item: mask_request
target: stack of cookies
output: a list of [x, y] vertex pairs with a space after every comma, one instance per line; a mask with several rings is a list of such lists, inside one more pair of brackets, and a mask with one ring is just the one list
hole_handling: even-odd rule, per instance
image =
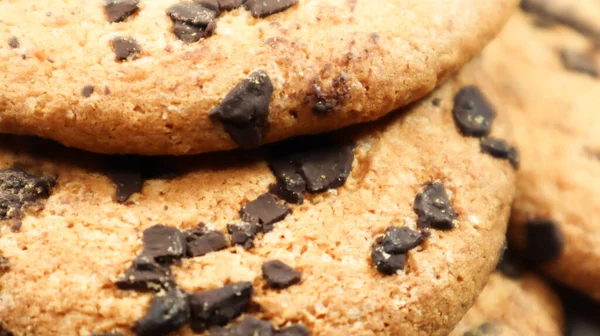
[[359, 0], [47, 0], [0, 1], [0, 289], [0, 336], [145, 336], [180, 335], [242, 336], [417, 335], [562, 335], [566, 330], [563, 309], [546, 276], [600, 301], [600, 222], [600, 116], [593, 101], [600, 95], [600, 44], [599, 3], [573, 4], [568, 0], [528, 0], [491, 0], [373, 1]]

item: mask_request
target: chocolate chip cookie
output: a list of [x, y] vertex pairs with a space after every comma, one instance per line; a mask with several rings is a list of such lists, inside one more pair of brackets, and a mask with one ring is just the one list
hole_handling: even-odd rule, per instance
[[[473, 303], [495, 266], [503, 243], [514, 190], [515, 168], [508, 154], [485, 151], [481, 137], [468, 135], [476, 128], [515, 152], [503, 105], [481, 74], [481, 67], [475, 61], [427, 98], [380, 121], [326, 135], [304, 137], [264, 147], [261, 151], [206, 154], [194, 157], [159, 157], [105, 156], [69, 149], [34, 138], [3, 136], [0, 142], [0, 204], [9, 209], [0, 226], [1, 279], [0, 284], [0, 315], [3, 328], [17, 335], [279, 335], [446, 335]], [[475, 124], [458, 122], [467, 114], [478, 120]], [[4, 176], [15, 176], [16, 185]], [[13, 200], [13, 195], [28, 195]]]
[[238, 148], [249, 148], [303, 134], [314, 134], [376, 119], [425, 95], [455, 72], [495, 36], [517, 4], [518, 0], [472, 0], [400, 1], [333, 0], [312, 1], [306, 0], [179, 0], [157, 1], [138, 0], [42, 1], [25, 0], [0, 2], [0, 132], [41, 136], [75, 147], [95, 152], [145, 154], [189, 154]]
[[600, 54], [593, 39], [564, 24], [539, 25], [539, 14], [518, 13], [510, 22], [498, 38], [482, 54], [486, 73], [493, 78], [498, 92], [504, 97], [503, 106], [510, 115], [514, 125], [517, 144], [521, 151], [521, 166], [517, 176], [517, 192], [509, 234], [513, 243], [522, 249], [531, 265], [540, 267], [553, 278], [595, 298], [600, 299], [600, 237], [600, 117], [597, 109], [597, 102], [600, 89]]
[[512, 336], [537, 335], [560, 336], [564, 335], [564, 314], [560, 300], [548, 285], [531, 273], [527, 273], [515, 279], [507, 277], [500, 272], [496, 272], [490, 278], [488, 283], [474, 305], [467, 313], [449, 336]]

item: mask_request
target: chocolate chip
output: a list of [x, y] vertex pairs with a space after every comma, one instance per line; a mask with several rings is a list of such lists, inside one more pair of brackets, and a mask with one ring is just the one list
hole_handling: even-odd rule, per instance
[[259, 229], [257, 224], [251, 223], [244, 223], [239, 225], [231, 224], [230, 223], [227, 227], [229, 234], [230, 232], [232, 244], [237, 244], [242, 245], [246, 249], [251, 249], [254, 245], [253, 241]]
[[247, 0], [244, 5], [251, 13], [255, 18], [263, 18], [283, 11], [291, 7], [296, 4], [299, 0]]
[[263, 276], [267, 282], [268, 286], [275, 289], [283, 289], [295, 284], [299, 283], [301, 279], [301, 272], [287, 265], [279, 260], [273, 260], [264, 263], [261, 268]]
[[1, 322], [0, 325], [0, 336], [14, 336], [13, 333], [10, 332], [6, 329], [4, 327]]
[[171, 276], [171, 272], [168, 266], [159, 264], [151, 257], [143, 255], [135, 259], [130, 268], [122, 275], [116, 278], [115, 284], [118, 288], [126, 290], [131, 289], [141, 291], [157, 291], [174, 287], [174, 282]]
[[114, 49], [116, 59], [120, 61], [129, 60], [134, 58], [141, 52], [141, 48], [135, 39], [131, 37], [115, 37], [112, 42]]
[[0, 275], [3, 273], [7, 272], [10, 267], [10, 260], [2, 255], [0, 255]]
[[143, 241], [144, 245], [142, 255], [148, 256], [153, 258], [160, 263], [170, 263], [177, 259], [182, 258], [186, 252], [186, 238], [184, 234], [176, 228], [157, 224], [146, 229], [143, 233]]
[[251, 316], [245, 316], [242, 321], [228, 328], [210, 329], [210, 336], [271, 336], [275, 335], [272, 325], [269, 322], [257, 319]]
[[480, 144], [481, 152], [487, 153], [494, 157], [502, 159], [508, 160], [515, 169], [519, 168], [518, 167], [518, 154], [517, 150], [513, 147], [509, 146], [504, 140], [491, 137], [481, 138]]
[[81, 92], [82, 96], [86, 98], [91, 96], [93, 93], [95, 89], [94, 86], [88, 85], [86, 87], [85, 85]]
[[176, 21], [199, 27], [206, 27], [208, 24], [216, 19], [217, 15], [215, 11], [208, 8], [199, 3], [193, 2], [184, 2], [180, 3], [177, 3], [168, 8], [167, 11], [168, 16], [174, 21]]
[[116, 186], [116, 202], [122, 203], [128, 200], [130, 196], [141, 191], [144, 183], [144, 181], [141, 176], [141, 173], [136, 171], [120, 170], [115, 169], [108, 174], [111, 179]]
[[217, 17], [220, 13], [220, 5], [218, 0], [194, 0], [194, 3], [198, 4], [216, 13]]
[[177, 172], [167, 165], [164, 164], [164, 161], [157, 158], [121, 155], [108, 156], [106, 171], [107, 169], [107, 174], [116, 186], [116, 200], [121, 203], [127, 201], [131, 195], [141, 191], [145, 180], [154, 179], [167, 179], [176, 177]]
[[344, 185], [351, 171], [354, 158], [353, 145], [343, 145], [332, 143], [323, 143], [322, 145], [307, 152], [298, 159], [300, 168], [299, 172], [305, 180], [307, 186], [307, 190], [311, 192], [319, 192], [339, 187]]
[[561, 59], [564, 67], [568, 70], [582, 73], [587, 74], [594, 77], [598, 77], [599, 75], [598, 69], [595, 60], [591, 54], [582, 53], [577, 51], [566, 49], [562, 49], [560, 52]]
[[464, 135], [478, 137], [487, 136], [490, 132], [493, 121], [496, 117], [496, 113], [494, 109], [478, 88], [474, 86], [467, 86], [458, 91], [454, 99], [454, 103], [453, 114], [455, 122], [458, 127]]
[[273, 228], [273, 224], [282, 220], [289, 214], [291, 213], [291, 209], [286, 204], [278, 204], [273, 196], [267, 193], [260, 196], [256, 199], [243, 206], [240, 211], [240, 216], [243, 221], [251, 223], [256, 223], [260, 225], [262, 232], [270, 232]]
[[416, 196], [414, 202], [414, 211], [418, 214], [418, 219], [417, 223], [418, 227], [422, 229], [431, 228], [444, 230], [448, 229], [452, 229], [457, 218], [456, 214], [450, 203], [445, 187], [441, 182], [432, 182], [427, 184], [423, 191]]
[[243, 4], [245, 0], [219, 0], [219, 6], [220, 10], [231, 10], [235, 9], [239, 7]]
[[211, 252], [221, 250], [228, 247], [228, 243], [223, 233], [216, 231], [209, 231], [200, 236], [196, 235], [187, 235], [186, 239], [187, 241], [187, 246], [186, 248], [188, 257], [197, 257], [205, 255]]
[[11, 48], [15, 49], [20, 47], [20, 43], [17, 37], [11, 37], [8, 42], [8, 44]]
[[302, 204], [305, 189], [311, 192], [320, 192], [344, 185], [351, 171], [354, 155], [354, 144], [341, 144], [322, 136], [313, 136], [309, 137], [302, 137], [286, 141], [275, 146], [273, 153], [266, 159], [278, 183], [270, 189], [278, 196], [291, 203]]
[[9, 219], [18, 219], [22, 218], [24, 209], [36, 205], [40, 205], [41, 200], [48, 198], [53, 188], [56, 184], [56, 179], [46, 176], [36, 176], [28, 174], [22, 170], [18, 169], [8, 169], [6, 170], [0, 170], [0, 220]]
[[268, 161], [270, 167], [277, 181], [270, 189], [270, 192], [290, 203], [298, 204], [302, 204], [304, 200], [304, 193], [306, 190], [306, 183], [301, 175], [296, 171], [298, 170], [295, 164], [288, 159], [281, 159], [273, 158]]
[[502, 333], [501, 329], [497, 326], [493, 324], [489, 323], [485, 323], [471, 330], [464, 333], [464, 336], [500, 336]]
[[304, 326], [297, 324], [284, 328], [280, 329], [281, 330], [276, 331], [275, 335], [278, 336], [309, 336], [309, 332], [308, 331]]
[[507, 241], [506, 240], [503, 249], [496, 268], [498, 270], [505, 276], [512, 279], [517, 279], [521, 278], [526, 270], [520, 259], [516, 254]]
[[252, 282], [241, 282], [234, 284], [229, 284], [217, 289], [207, 290], [192, 294], [190, 297], [191, 315], [191, 326], [194, 331], [200, 333], [212, 326], [221, 326], [225, 325], [234, 319], [246, 310], [253, 292]]
[[384, 274], [389, 275], [395, 274], [398, 270], [404, 269], [406, 260], [406, 254], [390, 254], [385, 252], [383, 246], [377, 244], [373, 249], [371, 255], [372, 261], [376, 268], [379, 272]]
[[157, 336], [166, 335], [179, 329], [188, 321], [190, 314], [190, 308], [187, 295], [179, 289], [173, 289], [166, 292], [161, 292], [156, 294], [151, 301], [150, 306], [144, 317], [135, 323], [132, 329], [137, 336]]
[[550, 220], [544, 219], [529, 220], [526, 225], [526, 241], [525, 252], [527, 260], [534, 265], [544, 264], [554, 260], [559, 257], [563, 250], [564, 238], [558, 224]]
[[174, 22], [173, 28], [173, 32], [177, 37], [177, 38], [186, 43], [193, 43], [198, 41], [202, 38], [209, 36], [205, 28], [189, 25], [185, 23], [181, 22]]
[[105, 6], [107, 18], [110, 23], [119, 22], [123, 21], [133, 14], [138, 11], [139, 7], [139, 0], [105, 0]]
[[255, 148], [259, 146], [263, 143], [263, 136], [265, 125], [269, 112], [269, 106], [273, 92], [273, 87], [270, 79], [266, 72], [262, 70], [258, 70], [251, 73], [247, 78], [243, 80], [225, 96], [223, 100], [209, 112], [210, 115], [220, 121], [234, 142], [242, 148], [247, 149]]
[[385, 252], [391, 254], [396, 254], [405, 253], [421, 244], [426, 238], [424, 235], [407, 227], [400, 227], [392, 226], [387, 228], [384, 235], [381, 240], [381, 244]]
[[520, 155], [518, 149], [512, 146], [508, 154], [508, 160], [514, 169], [518, 170], [520, 166]]

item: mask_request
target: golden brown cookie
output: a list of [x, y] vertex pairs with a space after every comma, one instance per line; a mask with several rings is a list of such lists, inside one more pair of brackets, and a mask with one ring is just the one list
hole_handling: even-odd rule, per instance
[[449, 336], [521, 336], [536, 335], [559, 336], [564, 335], [564, 316], [561, 302], [555, 293], [541, 280], [530, 272], [517, 279], [508, 278], [500, 272], [496, 272], [490, 278], [488, 283], [475, 303], [452, 332]]
[[249, 148], [303, 134], [319, 133], [378, 118], [425, 95], [455, 72], [495, 36], [517, 4], [517, 0], [440, 0], [425, 2], [417, 0], [390, 0], [374, 2], [365, 0], [273, 0], [265, 1], [203, 0], [170, 0], [162, 1], [136, 0], [44, 1], [25, 0], [0, 2], [0, 133], [35, 135], [56, 140], [66, 145], [101, 153], [189, 154], [237, 148]]
[[542, 267], [549, 276], [600, 300], [600, 202], [600, 118], [598, 111], [600, 54], [594, 47], [593, 40], [564, 25], [540, 26], [536, 24], [538, 17], [519, 14], [512, 19], [496, 41], [485, 50], [482, 57], [486, 74], [493, 78], [498, 94], [503, 97], [503, 108], [510, 114], [521, 155], [521, 168], [517, 175], [517, 195], [513, 210], [509, 235], [514, 244], [522, 249], [531, 264]]
[[[8, 186], [9, 177], [18, 182], [0, 194], [14, 202], [0, 205], [15, 209], [0, 227], [0, 253], [9, 264], [0, 279], [0, 314], [4, 327], [18, 336], [85, 335], [113, 332], [142, 335], [189, 335], [209, 329], [212, 335], [251, 334], [260, 330], [267, 335], [446, 335], [473, 303], [497, 262], [503, 242], [514, 190], [514, 169], [508, 157], [500, 158], [483, 151], [480, 139], [465, 133], [487, 128], [493, 138], [513, 144], [501, 102], [487, 84], [478, 63], [473, 63], [427, 98], [380, 121], [329, 135], [286, 142], [255, 152], [218, 153], [185, 158], [113, 157], [86, 153], [37, 140], [5, 136], [0, 143], [0, 181]], [[30, 195], [25, 203], [13, 195]], [[26, 173], [7, 169], [20, 166]], [[48, 187], [36, 193], [38, 184]]]

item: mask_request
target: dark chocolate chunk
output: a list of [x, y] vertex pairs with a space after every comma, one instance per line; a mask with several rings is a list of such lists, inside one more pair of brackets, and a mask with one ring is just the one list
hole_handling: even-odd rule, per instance
[[206, 7], [199, 3], [193, 2], [184, 2], [180, 3], [176, 3], [167, 9], [167, 13], [174, 22], [181, 22], [192, 26], [201, 27], [207, 27], [209, 23], [215, 20], [217, 16], [217, 12]]
[[494, 157], [508, 160], [515, 169], [517, 169], [519, 164], [518, 156], [518, 152], [516, 148], [510, 146], [504, 140], [491, 137], [481, 138], [480, 147], [482, 152], [487, 153]]
[[251, 13], [255, 18], [263, 18], [283, 11], [291, 7], [296, 4], [299, 0], [246, 0], [244, 5]]
[[144, 181], [139, 171], [127, 170], [115, 169], [107, 173], [113, 182], [116, 186], [116, 202], [122, 203], [128, 200], [130, 196], [141, 191], [144, 183]]
[[323, 143], [322, 145], [302, 154], [298, 159], [299, 165], [299, 172], [305, 180], [307, 186], [307, 190], [311, 192], [319, 192], [338, 187], [344, 185], [351, 171], [354, 158], [354, 145], [343, 145], [332, 143]]
[[546, 263], [555, 260], [562, 253], [564, 241], [563, 235], [558, 224], [550, 220], [545, 219], [529, 220], [526, 226], [525, 254], [527, 261], [535, 265], [545, 264]]
[[230, 223], [227, 227], [229, 234], [230, 232], [232, 244], [237, 244], [242, 245], [246, 249], [251, 249], [254, 245], [253, 241], [259, 229], [257, 224], [251, 223], [244, 223], [239, 225], [231, 224]]
[[322, 136], [314, 136], [310, 137], [302, 137], [286, 141], [277, 145], [271, 156], [266, 159], [278, 182], [272, 189], [274, 193], [289, 202], [294, 203], [302, 203], [304, 190], [311, 192], [320, 192], [342, 186], [346, 181], [351, 171], [354, 155], [354, 144], [341, 144]]
[[414, 210], [418, 216], [417, 226], [422, 229], [431, 228], [445, 230], [452, 229], [457, 218], [456, 214], [450, 203], [445, 187], [441, 182], [433, 182], [427, 184], [423, 191], [416, 196], [414, 202]]
[[478, 137], [487, 136], [490, 132], [493, 121], [496, 116], [495, 110], [478, 88], [474, 86], [467, 86], [458, 91], [454, 99], [454, 103], [453, 114], [455, 122], [458, 127], [464, 135]]
[[245, 0], [218, 0], [220, 10], [230, 10], [235, 9], [239, 7], [243, 4]]
[[108, 175], [116, 186], [117, 190], [116, 195], [116, 200], [121, 203], [127, 201], [131, 195], [141, 191], [145, 180], [154, 179], [167, 179], [176, 177], [177, 172], [165, 164], [165, 161], [155, 158], [121, 155], [114, 155], [108, 157], [106, 170]]
[[144, 245], [142, 255], [148, 256], [153, 258], [160, 263], [170, 263], [177, 259], [182, 258], [186, 253], [186, 235], [176, 228], [157, 224], [146, 229], [143, 233], [143, 241]]
[[93, 93], [95, 89], [95, 87], [91, 85], [85, 85], [81, 92], [82, 96], [86, 98], [91, 96]]
[[212, 109], [209, 113], [212, 117], [220, 121], [234, 142], [242, 148], [247, 149], [256, 148], [262, 144], [265, 125], [269, 112], [269, 106], [273, 92], [273, 87], [270, 79], [267, 73], [261, 69], [253, 72], [245, 79], [238, 84], [227, 94], [221, 102]]
[[38, 176], [30, 175], [19, 169], [8, 169], [6, 170], [0, 170], [0, 220], [9, 219], [17, 219], [22, 218], [24, 210], [28, 207], [35, 205], [39, 205], [41, 201], [49, 197], [53, 187], [57, 184], [54, 178], [46, 176]]
[[4, 327], [0, 321], [0, 336], [14, 336], [13, 333], [10, 332], [6, 329]]
[[271, 195], [266, 193], [243, 206], [240, 211], [240, 216], [243, 221], [251, 223], [256, 223], [260, 225], [262, 232], [270, 232], [273, 228], [273, 224], [282, 220], [289, 214], [291, 213], [291, 209], [286, 205], [277, 203], [275, 198]]
[[105, 0], [105, 6], [107, 18], [110, 23], [119, 22], [123, 21], [133, 14], [138, 11], [139, 7], [139, 0]]
[[17, 37], [12, 37], [8, 40], [8, 44], [12, 49], [18, 48], [20, 47], [20, 43]]
[[522, 277], [526, 269], [520, 259], [515, 253], [515, 251], [511, 248], [509, 242], [505, 241], [496, 269], [503, 273], [507, 277], [513, 279], [517, 279]]
[[398, 270], [404, 269], [406, 260], [406, 254], [390, 254], [385, 252], [383, 246], [377, 244], [373, 249], [371, 255], [372, 261], [376, 268], [379, 272], [384, 274], [389, 275], [395, 274]]
[[268, 321], [259, 320], [251, 316], [245, 316], [242, 321], [228, 328], [215, 328], [211, 329], [209, 335], [212, 336], [271, 336], [275, 335], [272, 325]]
[[190, 295], [191, 317], [191, 327], [196, 332], [202, 332], [208, 328], [214, 326], [221, 326], [225, 325], [234, 319], [246, 310], [253, 292], [252, 283], [248, 282], [239, 282], [241, 283], [229, 284], [221, 288], [198, 292]]
[[115, 37], [112, 42], [114, 49], [116, 59], [122, 61], [135, 58], [141, 51], [141, 48], [135, 39], [131, 37]]
[[186, 239], [187, 241], [186, 253], [188, 257], [196, 257], [205, 255], [211, 252], [221, 250], [228, 247], [228, 243], [223, 233], [216, 231], [206, 231], [202, 236], [194, 235], [187, 235]]
[[302, 204], [304, 200], [304, 194], [306, 190], [306, 183], [301, 175], [297, 171], [296, 165], [288, 159], [272, 159], [267, 162], [269, 162], [269, 166], [275, 176], [277, 183], [270, 187], [270, 192], [290, 203], [298, 204]]
[[137, 336], [159, 336], [166, 335], [179, 329], [188, 321], [190, 314], [190, 308], [187, 294], [176, 288], [168, 291], [155, 294], [148, 310], [143, 318], [136, 322], [132, 329]]
[[10, 260], [2, 255], [0, 255], [0, 275], [5, 272], [10, 268]]
[[174, 287], [174, 282], [171, 276], [170, 270], [167, 266], [158, 264], [153, 258], [149, 256], [141, 255], [133, 261], [132, 265], [126, 272], [126, 273], [118, 277], [115, 282], [116, 286], [121, 289], [131, 289], [141, 291], [157, 291]]
[[520, 166], [520, 155], [518, 149], [514, 147], [511, 147], [510, 151], [509, 149], [508, 159], [509, 163], [513, 166], [514, 169], [518, 170]]
[[179, 39], [184, 42], [189, 43], [197, 42], [202, 38], [207, 37], [213, 33], [209, 31], [206, 28], [190, 25], [183, 22], [175, 21], [173, 27], [173, 32], [177, 37]]
[[218, 0], [193, 0], [194, 3], [202, 6], [216, 13], [217, 17], [220, 13], [220, 5]]
[[269, 287], [276, 289], [283, 289], [295, 284], [299, 283], [301, 279], [301, 272], [291, 267], [279, 260], [273, 260], [264, 263], [261, 268], [263, 276], [265, 279]]
[[562, 49], [560, 52], [561, 59], [564, 67], [568, 70], [582, 73], [587, 74], [594, 77], [599, 77], [599, 72], [595, 60], [591, 54], [582, 53], [574, 50], [566, 49]]
[[309, 336], [309, 333], [307, 329], [303, 326], [298, 324], [295, 324], [288, 327], [280, 329], [281, 330], [276, 331], [275, 335], [278, 336]]
[[497, 326], [493, 324], [489, 323], [485, 323], [471, 330], [464, 333], [464, 336], [499, 336], [502, 334], [501, 330], [502, 329]]
[[405, 253], [421, 244], [425, 240], [425, 236], [418, 231], [414, 231], [407, 227], [400, 227], [392, 226], [387, 228], [384, 235], [381, 240], [381, 244], [385, 252], [389, 254], [398, 254]]

